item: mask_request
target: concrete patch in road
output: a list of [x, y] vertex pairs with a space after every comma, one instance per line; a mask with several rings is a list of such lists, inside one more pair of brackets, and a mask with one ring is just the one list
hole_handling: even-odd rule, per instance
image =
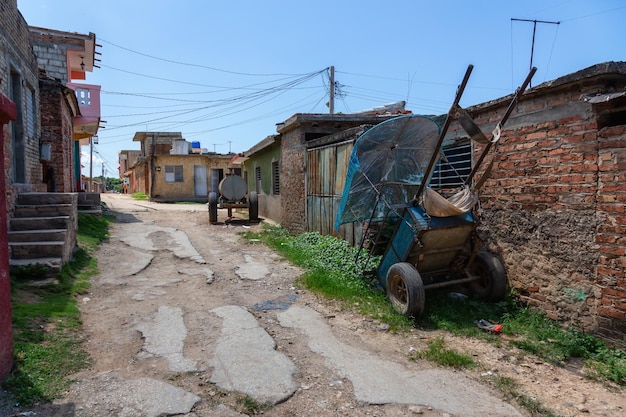
[[148, 251], [169, 250], [177, 257], [183, 259], [187, 258], [199, 264], [205, 264], [206, 262], [193, 247], [187, 236], [183, 231], [173, 228], [148, 225], [141, 223], [128, 223], [119, 234], [119, 239], [131, 247]]
[[166, 415], [178, 415], [188, 413], [202, 399], [194, 394], [159, 380], [148, 378], [143, 378], [128, 380], [122, 379], [113, 374], [99, 374], [86, 381], [73, 384], [69, 401], [74, 400], [78, 395], [82, 400], [76, 402], [81, 404], [72, 415], [83, 417], [90, 416], [112, 416], [129, 417], [133, 416], [156, 417]]
[[143, 351], [139, 356], [145, 358], [156, 356], [162, 357], [168, 361], [170, 370], [177, 372], [185, 372], [196, 371], [196, 361], [187, 359], [183, 356], [184, 341], [187, 335], [187, 331], [183, 318], [183, 312], [181, 308], [165, 306], [160, 306], [158, 310], [153, 316], [150, 321], [145, 321], [137, 325], [136, 329], [142, 333], [144, 340]]
[[210, 310], [223, 319], [221, 334], [216, 346], [212, 365], [214, 369], [210, 380], [223, 390], [236, 391], [246, 394], [260, 402], [276, 404], [284, 401], [293, 395], [297, 388], [293, 376], [297, 369], [291, 360], [281, 353], [276, 351], [276, 344], [270, 335], [261, 327], [253, 316], [244, 308], [237, 306], [225, 306]]
[[192, 276], [201, 276], [205, 278], [207, 284], [211, 284], [214, 280], [214, 271], [208, 268], [193, 269], [191, 268], [179, 269], [177, 273]]
[[264, 278], [269, 272], [269, 271], [265, 263], [256, 261], [251, 255], [244, 254], [244, 264], [237, 267], [234, 274], [238, 275], [241, 279], [254, 280], [258, 280]]
[[350, 346], [336, 339], [329, 326], [320, 314], [307, 307], [293, 306], [287, 310], [278, 314], [278, 320], [282, 326], [297, 329], [308, 337], [308, 345], [311, 350], [325, 358], [327, 366], [352, 382], [356, 399], [361, 402], [373, 404], [404, 404], [427, 405], [448, 413], [466, 416], [522, 416], [515, 408], [492, 395], [484, 388], [457, 372], [439, 369], [419, 370], [410, 370], [398, 363], [375, 356], [367, 351]]

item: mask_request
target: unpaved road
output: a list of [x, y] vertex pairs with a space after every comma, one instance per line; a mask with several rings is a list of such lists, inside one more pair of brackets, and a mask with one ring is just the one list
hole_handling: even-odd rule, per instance
[[[210, 225], [205, 205], [173, 205], [134, 201], [128, 195], [102, 194], [102, 199], [117, 217], [109, 238], [96, 253], [101, 274], [93, 279], [90, 293], [80, 300], [88, 351], [93, 359], [92, 367], [75, 376], [76, 382], [63, 399], [30, 410], [9, 410], [3, 415], [62, 416], [239, 416], [266, 402], [272, 406], [256, 409], [265, 416], [497, 416], [532, 415], [512, 402], [506, 403], [487, 381], [494, 375], [508, 376], [519, 383], [519, 391], [563, 416], [624, 416], [626, 405], [623, 393], [583, 379], [574, 369], [556, 368], [509, 348], [449, 336], [444, 333], [415, 330], [406, 335], [391, 334], [384, 325], [340, 308], [295, 286], [294, 281], [301, 272], [261, 244], [250, 244], [236, 233], [260, 227], [235, 219], [228, 224]], [[445, 337], [447, 346], [472, 354], [482, 366], [463, 372], [437, 368], [427, 362], [409, 360], [410, 351], [424, 348], [433, 337]]]

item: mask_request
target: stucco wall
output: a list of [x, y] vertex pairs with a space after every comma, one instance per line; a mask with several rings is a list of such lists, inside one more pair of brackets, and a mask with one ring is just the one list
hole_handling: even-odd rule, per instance
[[[248, 191], [258, 191], [259, 212], [259, 216], [263, 218], [268, 218], [279, 223], [281, 222], [281, 201], [280, 194], [274, 195], [272, 174], [272, 163], [278, 162], [280, 167], [280, 141], [278, 141], [251, 155], [244, 163], [242, 167], [247, 177]], [[256, 178], [256, 172], [257, 166], [261, 171], [261, 185], [259, 190]]]

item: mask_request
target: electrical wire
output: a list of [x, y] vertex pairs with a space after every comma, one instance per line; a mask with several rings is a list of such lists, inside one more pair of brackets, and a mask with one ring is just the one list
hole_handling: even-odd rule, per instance
[[131, 49], [100, 38], [98, 40], [123, 50], [129, 51], [129, 52], [156, 60], [172, 63], [180, 65], [201, 68], [226, 73], [238, 75], [253, 76], [290, 76], [297, 75], [299, 74], [270, 73], [249, 73], [226, 70], [214, 67], [198, 64], [179, 61], [158, 57], [148, 54], [137, 51]]

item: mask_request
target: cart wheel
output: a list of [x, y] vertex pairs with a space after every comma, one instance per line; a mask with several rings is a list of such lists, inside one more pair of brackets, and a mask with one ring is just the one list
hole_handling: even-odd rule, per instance
[[257, 192], [253, 191], [252, 190], [249, 194], [249, 220], [252, 221], [258, 221], [259, 218], [258, 213], [258, 196]]
[[218, 198], [217, 193], [213, 192], [209, 192], [209, 201], [208, 205], [209, 215], [209, 219], [210, 223], [217, 223], [218, 213]]
[[496, 256], [489, 252], [483, 251], [479, 251], [469, 269], [471, 275], [479, 276], [480, 279], [469, 282], [470, 289], [477, 297], [486, 301], [496, 301], [501, 300], [505, 296], [507, 288], [507, 277], [504, 267], [501, 262]]
[[398, 312], [404, 315], [416, 317], [420, 316], [424, 310], [425, 298], [425, 293], [423, 283], [420, 274], [412, 264], [404, 262], [400, 262], [391, 266], [387, 274], [386, 281], [386, 290], [388, 298], [394, 309]]

